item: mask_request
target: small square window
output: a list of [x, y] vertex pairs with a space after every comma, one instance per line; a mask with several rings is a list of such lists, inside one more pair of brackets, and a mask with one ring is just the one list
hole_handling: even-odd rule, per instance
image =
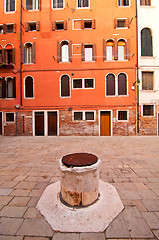
[[124, 19], [117, 19], [117, 28], [122, 28], [126, 27], [126, 20]]
[[143, 116], [153, 116], [154, 114], [154, 106], [152, 105], [143, 105]]
[[83, 112], [74, 112], [74, 120], [83, 120]]
[[94, 112], [85, 112], [85, 118], [88, 122], [88, 120], [93, 121], [94, 119]]
[[94, 86], [94, 80], [92, 79], [83, 79], [85, 80], [84, 85], [85, 88], [93, 88]]
[[36, 31], [36, 22], [31, 22], [33, 23], [29, 23], [29, 31]]
[[127, 115], [127, 111], [118, 111], [118, 120], [124, 121], [128, 120]]
[[73, 82], [73, 88], [82, 88], [82, 79], [74, 79]]
[[7, 24], [6, 27], [6, 33], [13, 33], [13, 28], [14, 24]]
[[92, 27], [92, 20], [85, 20], [84, 23], [84, 28], [87, 29], [91, 29]]
[[6, 113], [6, 122], [14, 122], [14, 113]]
[[64, 30], [64, 22], [56, 22], [56, 30]]

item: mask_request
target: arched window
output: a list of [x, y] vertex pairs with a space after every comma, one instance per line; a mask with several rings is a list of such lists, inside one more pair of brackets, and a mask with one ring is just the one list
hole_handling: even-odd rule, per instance
[[61, 78], [61, 97], [70, 97], [70, 83], [69, 76], [67, 75], [63, 75]]
[[25, 53], [24, 51], [24, 63], [31, 64], [31, 63], [35, 63], [35, 41], [33, 44], [29, 43], [26, 43], [24, 49]]
[[106, 43], [106, 56], [107, 60], [114, 60], [114, 41], [112, 40], [108, 40]]
[[124, 73], [120, 73], [118, 76], [118, 95], [127, 95], [127, 77]]
[[67, 41], [65, 41], [61, 43], [61, 58], [62, 62], [69, 62], [69, 46]]
[[8, 77], [7, 80], [6, 85], [7, 89], [6, 93], [7, 91], [7, 96], [5, 97], [10, 98], [15, 98], [16, 96], [16, 89], [15, 78]]
[[108, 74], [106, 77], [106, 95], [115, 95], [115, 76], [112, 74]]
[[34, 97], [33, 88], [33, 78], [31, 76], [27, 76], [25, 79], [25, 97], [28, 98], [33, 98]]
[[125, 60], [126, 58], [126, 44], [125, 40], [121, 39], [123, 40], [119, 40], [118, 43], [118, 60]]
[[147, 28], [144, 28], [141, 32], [141, 56], [153, 56], [152, 45], [152, 37], [151, 30]]
[[7, 44], [5, 47], [4, 54], [4, 63], [10, 64], [14, 64], [15, 62], [15, 50], [11, 44]]
[[61, 44], [58, 40], [57, 43], [57, 62], [72, 62], [72, 41], [68, 42], [66, 41], [62, 41]]

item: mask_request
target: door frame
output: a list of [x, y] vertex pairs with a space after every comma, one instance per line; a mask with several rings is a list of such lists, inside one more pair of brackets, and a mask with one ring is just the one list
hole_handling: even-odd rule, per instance
[[33, 125], [32, 123], [33, 136], [37, 136], [35, 134], [35, 113], [38, 112], [44, 112], [44, 136], [48, 136], [48, 112], [57, 112], [57, 136], [59, 136], [59, 111], [57, 110], [34, 110], [32, 113]]
[[3, 117], [3, 112], [1, 110], [0, 112], [2, 115], [2, 135], [4, 135], [4, 130]]
[[100, 133], [101, 127], [101, 123], [100, 119], [101, 115], [101, 112], [110, 112], [110, 119], [111, 117], [110, 122], [110, 136], [113, 136], [113, 130], [112, 126], [113, 126], [112, 122], [113, 116], [113, 110], [109, 109], [111, 110], [99, 110], [99, 115], [98, 113], [99, 117], [99, 136], [101, 136]]

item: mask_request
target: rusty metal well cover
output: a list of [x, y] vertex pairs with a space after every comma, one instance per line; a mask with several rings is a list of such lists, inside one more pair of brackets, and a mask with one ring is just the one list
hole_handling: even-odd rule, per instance
[[96, 163], [98, 160], [97, 156], [93, 155], [94, 154], [84, 153], [76, 153], [72, 154], [69, 154], [63, 157], [62, 159], [62, 163], [68, 167], [80, 167], [89, 166]]

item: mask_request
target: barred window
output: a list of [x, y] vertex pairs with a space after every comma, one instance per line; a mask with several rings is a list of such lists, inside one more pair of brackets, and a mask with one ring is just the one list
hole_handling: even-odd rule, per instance
[[154, 114], [154, 106], [152, 105], [143, 105], [143, 116], [153, 116]]
[[127, 113], [127, 111], [118, 111], [118, 120], [124, 121], [128, 120]]

